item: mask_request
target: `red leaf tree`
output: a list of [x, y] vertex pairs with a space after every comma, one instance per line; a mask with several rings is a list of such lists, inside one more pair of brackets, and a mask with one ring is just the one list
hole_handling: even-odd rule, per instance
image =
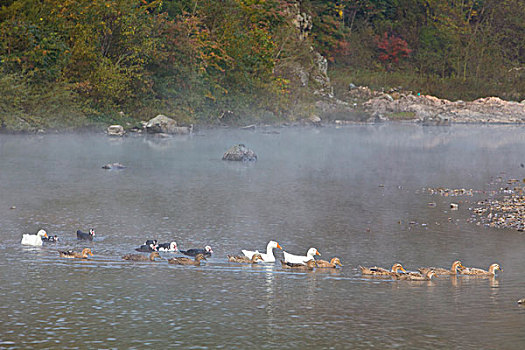
[[388, 70], [390, 70], [393, 63], [398, 63], [400, 58], [408, 57], [412, 50], [408, 47], [408, 43], [400, 37], [394, 35], [390, 35], [384, 32], [382, 36], [376, 36], [376, 43], [380, 53], [378, 57], [380, 61], [386, 64]]

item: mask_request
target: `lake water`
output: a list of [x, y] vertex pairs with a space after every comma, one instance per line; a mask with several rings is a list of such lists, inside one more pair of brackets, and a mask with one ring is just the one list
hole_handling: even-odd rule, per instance
[[[428, 194], [424, 187], [464, 188], [487, 191], [498, 187], [497, 178], [525, 178], [525, 128], [510, 126], [478, 126], [428, 127], [394, 124], [342, 127], [269, 129], [265, 131], [214, 130], [168, 139], [137, 137], [111, 139], [103, 135], [0, 135], [0, 348], [169, 348], [279, 349], [283, 348], [384, 349], [519, 349], [525, 347], [525, 309], [515, 302], [525, 296], [525, 236], [517, 231], [490, 229], [467, 222], [474, 202], [487, 196], [482, 192], [473, 197], [445, 197]], [[268, 240], [277, 240], [286, 251], [300, 255], [315, 246], [325, 259], [338, 256], [345, 266], [338, 270], [303, 273], [283, 271], [277, 263], [254, 267], [228, 264], [226, 254], [240, 254], [240, 249], [264, 249]], [[412, 271], [423, 265], [449, 267], [458, 258], [467, 266], [487, 267], [497, 261], [504, 270], [497, 278], [441, 278], [428, 282], [393, 281], [362, 278], [357, 265], [390, 267], [396, 261]], [[120, 258], [152, 237], [162, 242], [176, 241], [181, 249], [212, 245], [214, 256], [200, 267], [174, 266], [164, 260], [153, 263], [129, 263]], [[225, 149], [242, 142], [260, 156], [256, 163], [235, 163], [220, 160]], [[42, 228], [60, 237], [60, 243], [33, 248], [20, 245], [21, 235]], [[88, 261], [59, 259], [57, 250], [91, 247], [95, 255]], [[76, 229], [86, 231], [92, 227], [98, 232], [93, 243], [76, 241]], [[129, 167], [121, 171], [102, 170], [102, 164], [120, 162]], [[450, 202], [459, 203], [458, 211], [450, 211]], [[164, 259], [177, 254], [162, 252]], [[278, 260], [283, 252], [276, 250]]]

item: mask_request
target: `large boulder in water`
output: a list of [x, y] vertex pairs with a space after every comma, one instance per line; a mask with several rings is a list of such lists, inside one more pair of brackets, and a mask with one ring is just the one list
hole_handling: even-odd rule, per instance
[[156, 117], [148, 121], [145, 127], [148, 133], [164, 133], [169, 134], [174, 133], [177, 127], [177, 123], [175, 120], [163, 115], [157, 115]]
[[239, 144], [233, 146], [227, 150], [224, 154], [222, 158], [223, 160], [238, 161], [257, 161], [257, 156], [254, 151], [248, 148], [243, 144]]

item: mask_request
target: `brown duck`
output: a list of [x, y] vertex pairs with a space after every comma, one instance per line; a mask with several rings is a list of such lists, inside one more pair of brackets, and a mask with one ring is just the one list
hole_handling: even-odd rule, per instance
[[153, 252], [148, 256], [137, 254], [127, 254], [122, 257], [122, 259], [132, 261], [155, 261], [155, 258], [161, 258], [159, 253], [155, 251], [156, 252]]
[[405, 273], [397, 273], [393, 275], [394, 278], [400, 280], [421, 281], [429, 281], [435, 274], [436, 273], [432, 270], [428, 270], [425, 274], [415, 272]]
[[168, 263], [172, 264], [185, 265], [189, 265], [200, 266], [201, 262], [201, 260], [207, 260], [203, 254], [200, 253], [195, 256], [194, 260], [190, 259], [192, 258], [182, 257], [177, 257], [169, 259], [168, 258]]
[[391, 271], [387, 270], [387, 269], [375, 266], [373, 267], [368, 267], [358, 266], [361, 270], [362, 275], [383, 276], [391, 276], [399, 272], [400, 271], [406, 272], [406, 271], [402, 266], [401, 264], [397, 263], [392, 266], [392, 267]]
[[250, 264], [248, 263], [255, 264], [259, 262], [259, 261], [263, 261], [262, 255], [257, 253], [252, 255], [252, 259], [245, 256], [238, 256], [228, 255], [228, 261], [230, 262], [239, 263], [243, 263]]
[[322, 268], [335, 268], [338, 266], [336, 265], [343, 267], [343, 266], [339, 258], [335, 257], [333, 258], [332, 258], [330, 262], [329, 262], [325, 260], [318, 260], [316, 261], [317, 265], [317, 267]]
[[315, 259], [314, 261], [313, 259], [308, 261], [304, 264], [298, 263], [294, 263], [286, 262], [283, 260], [281, 260], [281, 264], [283, 269], [291, 269], [301, 271], [310, 271], [314, 269], [317, 265]]
[[476, 268], [469, 268], [465, 267], [459, 272], [463, 275], [476, 276], [495, 276], [497, 270], [503, 271], [497, 263], [493, 263], [495, 264], [490, 265], [488, 271], [482, 269]]
[[86, 248], [81, 251], [83, 252], [67, 251], [59, 251], [59, 253], [60, 257], [69, 258], [74, 258], [87, 259], [88, 257], [88, 255], [93, 256], [93, 254], [90, 249], [91, 248]]
[[458, 260], [453, 262], [451, 269], [440, 268], [430, 267], [426, 267], [420, 268], [418, 269], [421, 274], [424, 274], [431, 270], [433, 270], [434, 271], [436, 276], [439, 275], [456, 275], [459, 270], [460, 272], [463, 267], [461, 263], [462, 262]]

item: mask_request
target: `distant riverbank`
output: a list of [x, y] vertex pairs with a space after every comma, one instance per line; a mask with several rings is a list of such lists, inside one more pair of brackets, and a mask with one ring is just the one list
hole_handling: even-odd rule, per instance
[[[525, 124], [525, 100], [520, 102], [503, 100], [497, 97], [488, 97], [470, 101], [455, 101], [394, 89], [387, 91], [376, 91], [364, 86], [355, 86], [351, 84], [346, 91], [337, 98], [332, 96], [321, 97], [316, 101], [304, 103], [301, 108], [295, 109], [306, 111], [287, 118], [274, 116], [260, 118], [261, 110], [249, 116], [238, 115], [230, 111], [220, 114], [218, 118], [207, 123], [177, 122], [177, 116], [167, 116], [172, 126], [168, 132], [159, 130], [151, 133], [172, 134], [182, 134], [191, 133], [194, 127], [197, 129], [223, 127], [236, 127], [249, 129], [264, 126], [295, 126], [310, 125], [319, 126], [328, 124], [377, 123], [389, 121], [405, 121], [421, 123], [423, 125], [450, 125], [455, 123], [468, 124]], [[72, 131], [77, 132], [108, 132], [108, 128], [111, 124], [122, 125], [122, 134], [132, 132], [146, 132], [146, 125], [154, 119], [138, 121], [127, 118], [122, 114], [113, 119], [109, 118], [96, 122], [85, 117], [75, 116], [62, 122], [54, 116], [52, 126], [46, 122], [45, 118], [30, 121], [13, 116], [8, 117], [15, 120], [8, 125], [2, 124], [0, 133], [52, 133]]]

